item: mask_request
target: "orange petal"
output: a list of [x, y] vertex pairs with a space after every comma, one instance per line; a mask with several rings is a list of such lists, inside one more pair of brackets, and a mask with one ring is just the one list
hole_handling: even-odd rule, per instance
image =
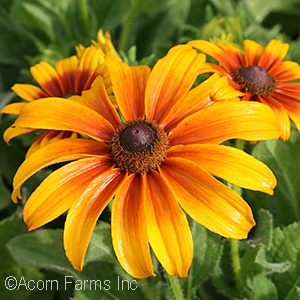
[[168, 157], [176, 157], [188, 159], [192, 161], [211, 174], [241, 187], [253, 190], [265, 192], [272, 195], [274, 187], [276, 186], [276, 179], [273, 173], [267, 166], [250, 155], [240, 150], [231, 147], [211, 144], [210, 145], [194, 144], [185, 146], [181, 145], [171, 147], [168, 151]]
[[236, 193], [189, 160], [178, 158], [168, 158], [164, 162], [160, 167], [161, 176], [168, 182], [169, 187], [175, 195], [176, 199], [185, 211], [195, 220], [210, 230], [227, 238], [240, 239], [246, 238], [250, 230], [255, 224], [251, 210], [247, 203]]
[[92, 47], [87, 47], [84, 51], [79, 63], [78, 70], [76, 75], [75, 90], [78, 92], [82, 92], [82, 91], [90, 88], [92, 83], [95, 79], [100, 73], [100, 67], [99, 69], [100, 63], [104, 63], [104, 59], [103, 56], [96, 48]]
[[273, 110], [276, 116], [280, 132], [281, 132], [280, 139], [284, 141], [288, 140], [290, 136], [291, 125], [290, 122], [289, 116], [286, 109], [282, 104], [281, 101], [276, 100], [276, 98], [272, 96], [267, 96], [265, 97], [259, 97], [260, 101], [270, 106]]
[[20, 110], [28, 103], [26, 102], [19, 102], [15, 103], [9, 104], [5, 106], [4, 106], [0, 112], [0, 114], [14, 114], [18, 115], [20, 114]]
[[79, 139], [63, 139], [49, 144], [37, 150], [28, 157], [21, 165], [17, 171], [14, 178], [13, 182], [14, 190], [12, 194], [12, 200], [17, 203], [17, 198], [22, 199], [20, 189], [23, 183], [30, 177], [38, 171], [48, 166], [56, 163], [68, 161], [90, 156], [109, 156], [109, 148], [106, 144], [91, 140]]
[[99, 176], [92, 181], [84, 193], [80, 197], [77, 202], [69, 209], [66, 220], [64, 230], [64, 245], [68, 259], [76, 270], [81, 271], [83, 267], [83, 263], [90, 239], [97, 221], [103, 210], [115, 194], [125, 178], [125, 173], [116, 168], [109, 168], [107, 171], [99, 170]]
[[61, 82], [60, 82], [58, 73], [56, 71], [51, 65], [43, 61], [31, 67], [30, 70], [32, 75], [37, 82], [48, 95], [53, 96], [61, 96], [64, 94], [62, 88]]
[[165, 57], [159, 60], [154, 67], [149, 77], [145, 97], [146, 114], [147, 118], [154, 120], [158, 123], [163, 123], [168, 113], [188, 92], [194, 83], [197, 77], [200, 73], [201, 68], [205, 62], [205, 57], [203, 54], [199, 54], [188, 45], [179, 45], [172, 48]]
[[248, 102], [243, 101], [239, 102], [219, 102], [191, 115], [183, 120], [177, 127], [173, 129], [169, 135], [169, 140], [172, 145], [184, 144], [207, 143], [221, 143], [227, 140], [236, 138], [248, 140], [258, 140], [278, 138], [280, 134], [274, 112], [266, 105], [256, 102]]
[[234, 70], [240, 67], [245, 64], [243, 55], [242, 51], [233, 45], [227, 44], [215, 44], [215, 43], [203, 40], [195, 40], [188, 43], [188, 44], [195, 48], [212, 57], [219, 62], [229, 75], [233, 70]]
[[116, 110], [107, 94], [103, 80], [101, 76], [98, 76], [93, 83], [91, 89], [87, 90], [88, 91], [83, 91], [81, 96], [74, 96], [68, 99], [75, 101], [88, 107], [97, 112], [104, 117], [116, 128], [120, 125], [120, 119], [118, 115]]
[[119, 60], [108, 57], [107, 56], [106, 60], [110, 75], [112, 83], [112, 88], [119, 108], [122, 114], [126, 120], [130, 120], [139, 118], [143, 118], [145, 115], [144, 101], [145, 89], [148, 79], [150, 72], [150, 68], [146, 66], [139, 66], [131, 67], [126, 64], [119, 61]]
[[27, 201], [24, 208], [24, 220], [27, 225], [29, 230], [32, 230], [42, 226], [56, 218], [69, 209], [72, 205], [78, 201], [89, 185], [94, 178], [99, 175], [101, 168], [107, 168], [107, 164], [111, 165], [107, 159], [99, 158], [84, 158], [77, 161], [69, 163], [53, 172], [40, 184]]
[[75, 55], [68, 58], [58, 61], [55, 66], [56, 72], [57, 72], [59, 76], [59, 80], [61, 83], [62, 91], [62, 95], [60, 96], [71, 94], [75, 92], [80, 92], [80, 89], [79, 91], [75, 89], [75, 83], [76, 77], [78, 73], [78, 67], [79, 61], [78, 59]]
[[277, 63], [282, 61], [285, 57], [287, 54], [289, 47], [290, 46], [286, 43], [282, 43], [281, 41], [273, 39], [269, 42], [261, 56], [259, 60], [258, 65], [268, 70]]
[[291, 61], [284, 61], [279, 64], [275, 64], [274, 67], [271, 68], [267, 71], [275, 77], [276, 81], [285, 81], [294, 80], [300, 77], [300, 67], [298, 63]]
[[146, 176], [147, 188], [146, 186], [145, 204], [145, 208], [147, 220], [147, 225], [149, 241], [154, 252], [161, 264], [171, 276], [175, 276], [186, 277], [192, 261], [193, 253], [193, 242], [188, 222], [185, 215], [174, 198], [171, 187], [166, 185], [159, 173], [155, 171], [150, 171]]
[[[276, 102], [280, 102], [281, 106], [281, 111], [285, 111], [294, 123], [300, 132], [300, 102], [297, 100], [293, 98], [289, 97], [285, 95], [277, 95], [279, 94], [272, 96]], [[284, 121], [287, 123], [284, 127], [290, 128], [289, 123], [291, 122]], [[277, 113], [277, 111], [274, 112]], [[284, 122], [283, 119], [282, 122]], [[288, 135], [287, 138], [288, 140]]]
[[244, 45], [245, 55], [245, 60], [246, 66], [258, 65], [258, 62], [264, 50], [264, 47], [254, 41], [250, 40], [244, 40], [243, 45]]
[[61, 98], [48, 98], [26, 104], [19, 117], [15, 122], [16, 126], [26, 127], [36, 129], [43, 129], [62, 130], [78, 132], [78, 133], [89, 136], [98, 140], [105, 141], [110, 141], [115, 131], [113, 126], [103, 117], [96, 112], [81, 104]]
[[112, 209], [112, 239], [115, 252], [118, 259], [123, 268], [132, 276], [138, 278], [143, 278], [154, 275], [148, 241], [144, 202], [149, 200], [145, 198], [145, 184], [143, 176], [135, 175], [131, 175], [124, 183], [116, 195]]
[[240, 101], [239, 96], [242, 96], [244, 94], [229, 85], [227, 77], [214, 73], [213, 75], [203, 82], [188, 92], [188, 94], [178, 103], [174, 107], [168, 114], [165, 119], [164, 123], [160, 124], [167, 133], [173, 128], [178, 125], [178, 123], [188, 116], [214, 103], [214, 101]]
[[11, 89], [21, 98], [28, 101], [32, 101], [37, 99], [49, 97], [49, 95], [41, 89], [40, 88], [30, 84], [14, 84], [12, 88]]

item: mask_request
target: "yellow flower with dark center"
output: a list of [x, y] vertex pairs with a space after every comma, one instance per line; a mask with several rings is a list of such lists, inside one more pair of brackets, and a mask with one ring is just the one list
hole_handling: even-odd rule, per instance
[[[105, 54], [98, 51], [94, 46], [83, 49], [80, 59], [75, 55], [65, 59], [58, 61], [54, 67], [45, 62], [41, 62], [31, 67], [30, 70], [33, 77], [40, 87], [29, 84], [16, 84], [11, 88], [15, 93], [26, 101], [9, 104], [2, 109], [0, 113], [19, 115], [21, 109], [30, 102], [43, 98], [54, 97], [59, 97], [68, 99], [74, 95], [80, 95], [84, 91], [90, 89], [91, 85], [97, 76], [102, 76], [107, 90], [111, 93], [111, 84], [107, 69], [104, 65], [104, 60]], [[48, 131], [38, 138], [28, 151], [28, 156], [46, 142], [50, 142], [59, 138], [63, 138], [74, 137], [74, 133], [70, 132], [52, 131]], [[31, 128], [25, 128], [11, 127], [6, 130], [4, 137], [6, 142], [13, 138], [33, 131]]]
[[258, 101], [266, 104], [272, 108], [276, 114], [281, 131], [281, 140], [287, 140], [290, 135], [290, 118], [300, 131], [300, 105], [299, 101], [300, 97], [300, 67], [296, 62], [288, 61], [283, 61], [287, 54], [289, 45], [278, 40], [271, 40], [265, 48], [253, 40], [244, 40], [244, 52], [234, 45], [209, 42], [204, 40], [195, 40], [188, 43], [190, 45], [215, 59], [219, 64], [212, 63], [208, 64], [210, 71], [215, 71], [225, 76], [230, 80], [230, 84], [244, 93], [242, 100]]
[[171, 49], [165, 57], [158, 61], [152, 70], [146, 66], [130, 67], [124, 63], [109, 57], [107, 59], [114, 94], [122, 117], [120, 117], [109, 99], [101, 77], [97, 78], [89, 91], [83, 92], [81, 96], [74, 96], [72, 101], [56, 98], [42, 99], [26, 105], [14, 125], [34, 129], [67, 130], [81, 134], [86, 138], [63, 139], [44, 146], [28, 157], [19, 168], [14, 178], [12, 199], [16, 202], [21, 196], [21, 187], [28, 178], [44, 167], [57, 163], [68, 162], [49, 175], [35, 190], [25, 204], [24, 219], [30, 230], [36, 229], [67, 211], [64, 233], [64, 246], [68, 258], [76, 270], [82, 270], [85, 255], [95, 225], [104, 208], [113, 200], [111, 228], [114, 251], [123, 268], [134, 277], [143, 278], [154, 275], [150, 251], [150, 246], [161, 264], [170, 275], [186, 277], [192, 261], [193, 251], [192, 237], [185, 212], [198, 222], [214, 232], [228, 238], [244, 239], [255, 224], [250, 207], [239, 195], [214, 177], [221, 178], [242, 187], [272, 194], [277, 181], [271, 171], [261, 162], [240, 150], [219, 144], [229, 139], [238, 138], [252, 140], [277, 138], [280, 134], [273, 111], [264, 104], [252, 102], [233, 102], [221, 101], [214, 105], [205, 108], [209, 95], [234, 97], [235, 93], [217, 76], [193, 88], [193, 84], [205, 62], [205, 56], [197, 52], [187, 45], [180, 45]]

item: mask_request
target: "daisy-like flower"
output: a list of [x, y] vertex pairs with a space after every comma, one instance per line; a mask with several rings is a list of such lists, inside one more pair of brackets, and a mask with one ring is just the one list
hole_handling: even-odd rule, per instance
[[264, 103], [271, 107], [276, 114], [281, 131], [281, 140], [287, 140], [290, 135], [290, 118], [300, 131], [300, 105], [299, 101], [300, 97], [300, 67], [296, 62], [288, 61], [283, 61], [287, 54], [289, 45], [278, 40], [271, 40], [265, 48], [253, 40], [244, 40], [244, 51], [231, 44], [216, 43], [203, 40], [195, 40], [188, 43], [190, 45], [215, 59], [220, 64], [208, 64], [210, 70], [218, 72], [228, 78], [232, 86], [244, 93], [242, 100], [249, 100]]
[[[252, 140], [278, 138], [279, 132], [274, 113], [269, 107], [261, 103], [236, 101], [232, 102], [221, 101], [204, 109], [206, 101], [199, 100], [209, 97], [208, 88], [214, 89], [213, 95], [219, 97], [229, 91], [228, 98], [235, 95], [216, 76], [214, 82], [208, 81], [193, 88], [192, 87], [205, 61], [205, 56], [197, 52], [187, 45], [180, 45], [171, 49], [166, 56], [157, 62], [152, 71], [146, 66], [131, 67], [112, 58], [106, 58], [121, 118], [108, 97], [101, 76], [96, 79], [91, 89], [69, 101], [58, 98], [42, 99], [26, 105], [14, 125], [36, 129], [67, 130], [81, 134], [84, 138], [58, 140], [41, 148], [28, 157], [19, 168], [14, 178], [12, 199], [16, 202], [21, 197], [21, 187], [25, 181], [39, 170], [52, 164], [70, 161], [50, 174], [35, 190], [25, 204], [24, 219], [30, 230], [36, 229], [67, 211], [64, 233], [64, 246], [68, 258], [76, 270], [82, 270], [85, 255], [95, 225], [104, 208], [112, 201], [111, 226], [113, 246], [119, 262], [128, 273], [137, 278], [143, 278], [154, 275], [150, 251], [150, 246], [162, 265], [170, 275], [186, 277], [193, 258], [193, 242], [186, 214], [212, 231], [228, 238], [239, 239], [246, 238], [249, 231], [255, 224], [250, 207], [239, 195], [214, 177], [218, 177], [243, 187], [272, 194], [277, 181], [271, 171], [261, 162], [240, 150], [219, 144], [233, 138]], [[218, 80], [220, 89], [224, 88], [224, 93], [217, 91]]]
[[[30, 102], [43, 98], [54, 97], [69, 98], [74, 95], [80, 95], [84, 91], [90, 89], [91, 85], [97, 76], [103, 76], [107, 91], [111, 91], [111, 83], [109, 77], [106, 73], [108, 72], [104, 65], [104, 59], [105, 53], [99, 51], [94, 47], [88, 47], [83, 50], [80, 58], [74, 55], [68, 58], [58, 61], [54, 67], [45, 62], [41, 62], [30, 68], [31, 74], [40, 87], [29, 84], [16, 84], [11, 88], [15, 93], [26, 101], [9, 104], [2, 109], [0, 113], [19, 115], [21, 109]], [[60, 138], [75, 137], [72, 132], [48, 131], [38, 138], [28, 151], [27, 156], [47, 142], [56, 140], [56, 136]], [[4, 134], [4, 139], [8, 144], [10, 139], [34, 131], [28, 128], [9, 127]]]

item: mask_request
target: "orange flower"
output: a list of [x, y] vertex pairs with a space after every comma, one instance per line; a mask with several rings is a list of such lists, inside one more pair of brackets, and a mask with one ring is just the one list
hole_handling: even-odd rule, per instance
[[[205, 55], [196, 53], [189, 45], [180, 45], [171, 49], [165, 57], [157, 62], [152, 71], [146, 66], [131, 67], [108, 56], [107, 62], [121, 118], [109, 100], [101, 76], [96, 79], [91, 89], [69, 101], [58, 98], [41, 99], [26, 105], [14, 125], [35, 129], [67, 130], [81, 134], [84, 138], [58, 140], [41, 148], [28, 157], [19, 168], [14, 178], [12, 199], [22, 198], [20, 190], [24, 182], [37, 171], [52, 164], [70, 161], [50, 174], [31, 195], [24, 207], [24, 219], [30, 230], [40, 227], [68, 210], [64, 231], [64, 246], [68, 258], [76, 270], [82, 270], [85, 254], [95, 225], [103, 210], [113, 197], [111, 228], [114, 250], [123, 268], [134, 277], [141, 278], [154, 275], [149, 244], [162, 265], [170, 275], [186, 277], [192, 261], [193, 251], [193, 242], [185, 212], [198, 222], [212, 231], [225, 237], [237, 239], [246, 238], [249, 231], [255, 224], [250, 207], [239, 195], [214, 177], [222, 178], [242, 187], [272, 194], [277, 181], [271, 171], [262, 163], [240, 150], [219, 144], [228, 139], [237, 138], [252, 140], [276, 138], [279, 134], [274, 113], [267, 105], [251, 102], [223, 102], [201, 109], [206, 101], [197, 106], [201, 99], [209, 97], [207, 89], [211, 82], [192, 88], [205, 60]], [[213, 95], [223, 95], [216, 90], [219, 78], [215, 77]], [[219, 88], [228, 91], [222, 79]], [[229, 97], [233, 96], [229, 88]]]
[[248, 40], [244, 40], [244, 52], [233, 45], [209, 42], [204, 40], [196, 40], [188, 43], [191, 46], [209, 55], [217, 61], [220, 65], [212, 63], [208, 64], [210, 71], [215, 71], [225, 76], [230, 80], [230, 84], [244, 93], [242, 100], [248, 100], [261, 102], [266, 104], [272, 108], [276, 114], [281, 131], [281, 140], [287, 140], [290, 135], [290, 118], [300, 131], [300, 81], [294, 81], [300, 78], [300, 67], [296, 62], [288, 61], [283, 61], [288, 51], [289, 45], [277, 40], [271, 40], [265, 48], [254, 41]]
[[[83, 49], [80, 60], [77, 56], [72, 56], [68, 58], [61, 60], [56, 63], [55, 68], [45, 62], [41, 62], [30, 68], [31, 73], [33, 77], [41, 87], [29, 84], [16, 84], [11, 88], [17, 95], [27, 102], [19, 102], [7, 105], [2, 109], [1, 113], [12, 114], [19, 115], [21, 109], [29, 102], [43, 98], [54, 97], [69, 98], [73, 95], [79, 95], [85, 90], [90, 89], [91, 85], [97, 76], [103, 76], [106, 88], [111, 92], [111, 83], [107, 71], [103, 64], [105, 54], [100, 52], [94, 46]], [[65, 133], [48, 131], [33, 144], [27, 155], [29, 155], [47, 141], [56, 140], [55, 136], [63, 138], [75, 135], [71, 132]], [[33, 131], [31, 128], [25, 128], [12, 127], [7, 129], [4, 135], [4, 139], [8, 143], [10, 139]]]

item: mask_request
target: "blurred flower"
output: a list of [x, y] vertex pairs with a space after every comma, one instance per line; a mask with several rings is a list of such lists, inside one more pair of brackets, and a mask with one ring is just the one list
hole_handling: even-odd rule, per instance
[[[62, 139], [42, 147], [27, 158], [19, 168], [14, 179], [13, 202], [21, 197], [21, 187], [26, 180], [41, 169], [55, 163], [71, 161], [51, 173], [36, 189], [25, 204], [24, 219], [30, 230], [40, 227], [68, 210], [64, 231], [64, 246], [68, 258], [76, 270], [82, 270], [85, 255], [95, 224], [104, 209], [113, 198], [111, 229], [114, 250], [123, 268], [134, 277], [141, 278], [154, 275], [149, 244], [162, 265], [170, 275], [186, 277], [192, 260], [193, 252], [193, 241], [185, 212], [198, 222], [212, 231], [225, 237], [237, 239], [246, 238], [249, 231], [255, 224], [250, 207], [239, 195], [214, 177], [222, 178], [239, 186], [272, 194], [277, 181], [271, 171], [261, 162], [240, 150], [219, 144], [229, 139], [236, 138], [251, 140], [277, 138], [279, 133], [274, 113], [268, 106], [258, 103], [220, 101], [216, 104], [205, 108], [206, 99], [213, 95], [217, 98], [229, 91], [228, 97], [235, 97], [218, 76], [193, 88], [192, 87], [205, 61], [205, 56], [198, 53], [186, 44], [171, 49], [166, 56], [157, 62], [152, 71], [146, 66], [131, 67], [113, 58], [106, 58], [121, 118], [110, 101], [101, 77], [97, 78], [90, 89], [79, 96], [72, 97], [73, 101], [50, 98], [32, 102], [25, 107], [14, 125], [33, 129], [66, 130], [79, 133], [86, 138]], [[214, 93], [208, 92], [213, 87]]]
[[[108, 47], [109, 54], [104, 51], [100, 51], [96, 48], [91, 46], [87, 48], [82, 48], [79, 57], [75, 55], [57, 62], [55, 68], [45, 62], [41, 62], [30, 68], [31, 74], [40, 87], [29, 84], [16, 84], [11, 88], [17, 95], [26, 101], [9, 104], [2, 109], [0, 113], [13, 114], [19, 115], [22, 108], [29, 102], [40, 99], [51, 97], [69, 98], [74, 95], [80, 95], [84, 91], [90, 89], [91, 85], [97, 76], [102, 76], [104, 80], [107, 91], [111, 94], [111, 83], [105, 63], [105, 56], [111, 54], [115, 57], [115, 53]], [[13, 138], [33, 131], [32, 129], [27, 128], [10, 127], [5, 131], [4, 138], [7, 143]], [[50, 131], [43, 134], [43, 136], [38, 138], [31, 148], [27, 155], [31, 154], [36, 149], [37, 149], [47, 141], [49, 142], [55, 140], [55, 132]], [[61, 134], [59, 130], [56, 133], [58, 137], [63, 137], [74, 136], [72, 132]]]
[[[102, 29], [101, 28], [98, 32], [97, 37], [97, 41], [92, 40], [92, 45], [99, 50], [102, 54], [103, 59], [102, 64], [105, 60], [104, 57], [107, 56], [113, 57], [121, 60], [111, 40], [111, 37], [109, 31], [104, 34]], [[77, 56], [80, 57], [83, 55], [85, 48], [82, 44], [79, 44], [76, 48], [77, 52]]]
[[210, 42], [203, 40], [195, 40], [188, 43], [190, 45], [215, 59], [219, 64], [212, 63], [208, 64], [210, 71], [218, 72], [228, 78], [231, 85], [244, 94], [242, 100], [256, 101], [267, 104], [276, 113], [281, 132], [281, 140], [287, 140], [290, 135], [290, 118], [300, 131], [300, 81], [294, 81], [300, 78], [300, 67], [296, 62], [288, 61], [283, 61], [288, 51], [289, 45], [278, 40], [271, 40], [265, 48], [254, 41], [248, 40], [244, 40], [244, 52], [232, 44], [227, 44]]

